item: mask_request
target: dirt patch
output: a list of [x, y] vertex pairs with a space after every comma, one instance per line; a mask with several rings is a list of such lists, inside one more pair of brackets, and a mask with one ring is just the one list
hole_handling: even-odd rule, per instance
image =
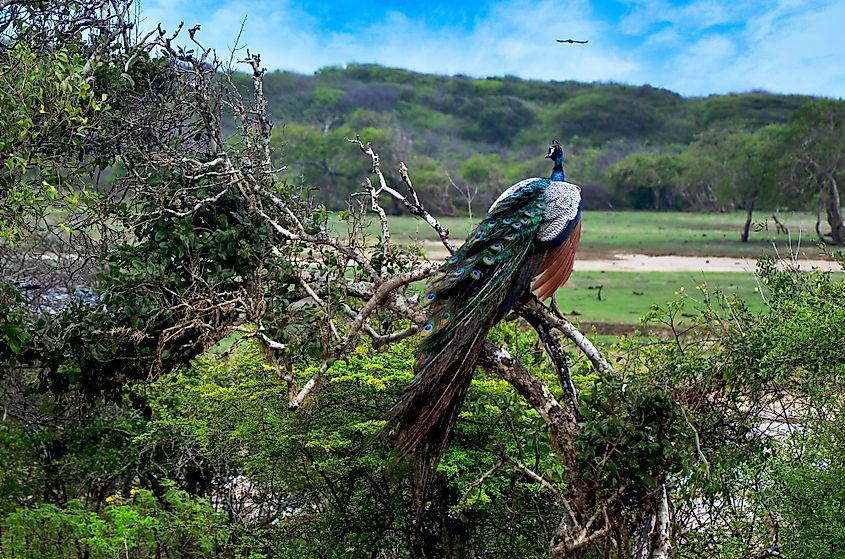
[[[655, 256], [640, 254], [615, 254], [613, 259], [599, 260], [576, 260], [575, 270], [592, 271], [613, 270], [617, 271], [642, 272], [654, 271], [665, 272], [695, 272], [699, 271], [720, 272], [753, 272], [756, 268], [756, 259], [750, 258], [716, 257], [672, 256]], [[840, 270], [838, 263], [829, 260], [807, 259], [800, 259], [795, 262], [801, 270], [821, 269], [826, 270]]]
[[[756, 258], [722, 257], [680, 256], [674, 255], [656, 256], [641, 254], [615, 254], [612, 259], [576, 260], [574, 268], [576, 273], [580, 271], [663, 272], [753, 272], [756, 268]], [[833, 271], [841, 271], [839, 264], [831, 260], [809, 259], [800, 258], [795, 262], [801, 270], [819, 269]], [[449, 255], [441, 245], [433, 242], [425, 244], [423, 248], [432, 260], [445, 260]]]

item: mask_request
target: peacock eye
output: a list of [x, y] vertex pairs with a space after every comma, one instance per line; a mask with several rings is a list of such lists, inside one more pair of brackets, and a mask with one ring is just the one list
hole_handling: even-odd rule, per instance
[[452, 274], [454, 277], [458, 277], [462, 275], [465, 271], [465, 268], [463, 267], [454, 271]]
[[424, 326], [424, 330], [428, 332], [432, 330], [433, 328], [433, 324], [429, 323], [428, 323]]
[[453, 256], [449, 258], [448, 261], [451, 264], [455, 263], [458, 261], [458, 257], [457, 256]]
[[445, 320], [449, 320], [451, 318], [452, 314], [450, 311], [445, 311], [443, 315], [443, 317]]
[[502, 243], [501, 242], [497, 242], [491, 246], [491, 249], [498, 252], [499, 251], [503, 250], [504, 247]]
[[490, 229], [494, 228], [497, 222], [495, 221], [497, 220], [492, 220], [487, 224]]
[[527, 218], [522, 218], [521, 220], [522, 224], [527, 225], [531, 223], [531, 220]]
[[426, 299], [430, 301], [435, 299], [435, 295], [432, 291], [432, 293], [428, 293], [426, 296]]
[[470, 275], [471, 275], [472, 279], [473, 279], [477, 280], [481, 278], [482, 274], [479, 270], [473, 270]]
[[505, 225], [509, 225], [514, 221], [510, 218], [505, 218], [504, 217], [503, 222]]
[[513, 241], [516, 237], [513, 235], [507, 235], [503, 238], [507, 241]]
[[517, 222], [516, 222], [512, 224], [512, 228], [517, 230], [521, 228], [521, 223]]
[[495, 259], [491, 256], [485, 256], [482, 260], [484, 264], [491, 265], [494, 263]]
[[483, 234], [481, 232], [477, 232], [474, 237], [477, 241], [478, 240], [483, 238]]

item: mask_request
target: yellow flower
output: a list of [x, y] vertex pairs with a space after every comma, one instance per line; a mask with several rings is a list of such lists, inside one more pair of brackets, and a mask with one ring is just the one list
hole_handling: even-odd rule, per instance
[[115, 502], [116, 498], [116, 496], [112, 495], [113, 496], [108, 496], [105, 500], [105, 502], [110, 504], [111, 503]]

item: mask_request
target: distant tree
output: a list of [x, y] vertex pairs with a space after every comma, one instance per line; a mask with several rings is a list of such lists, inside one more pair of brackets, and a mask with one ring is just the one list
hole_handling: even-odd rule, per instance
[[678, 157], [674, 155], [651, 152], [631, 154], [610, 169], [610, 181], [617, 195], [627, 200], [632, 208], [658, 210], [683, 209], [684, 203], [679, 194], [680, 166]]
[[712, 129], [701, 135], [682, 155], [682, 179], [684, 193], [691, 198], [703, 192], [711, 196], [711, 201], [722, 207], [738, 207], [746, 210], [746, 218], [741, 234], [741, 242], [748, 242], [754, 211], [763, 202], [781, 199], [786, 195], [778, 181], [780, 136], [780, 127], [772, 125], [755, 131], [720, 129]]
[[843, 220], [840, 185], [845, 179], [845, 102], [830, 100], [816, 100], [805, 105], [794, 113], [787, 126], [784, 137], [787, 152], [786, 161], [792, 178], [807, 196], [817, 197], [825, 210], [830, 232], [826, 235], [831, 243], [839, 245], [845, 244], [845, 224]]
[[328, 132], [335, 120], [340, 116], [341, 110], [338, 105], [345, 95], [344, 91], [336, 88], [326, 87], [316, 87], [312, 93], [310, 101], [310, 107], [306, 113], [306, 117], [313, 120], [322, 125], [324, 134]]

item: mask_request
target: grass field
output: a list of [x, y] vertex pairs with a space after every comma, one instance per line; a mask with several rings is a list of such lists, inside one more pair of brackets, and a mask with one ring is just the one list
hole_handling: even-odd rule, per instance
[[[807, 213], [783, 213], [778, 218], [791, 229], [791, 235], [776, 234], [769, 214], [759, 213], [759, 226], [752, 231], [749, 243], [740, 242], [740, 232], [745, 219], [745, 213], [619, 212], [585, 212], [582, 238], [578, 253], [579, 260], [598, 260], [611, 258], [616, 254], [674, 255], [708, 257], [722, 256], [755, 258], [765, 254], [774, 254], [773, 242], [781, 255], [788, 255], [800, 246], [799, 258], [810, 259], [819, 257], [815, 242], [815, 216]], [[600, 272], [576, 270], [569, 282], [557, 295], [558, 307], [572, 319], [585, 325], [596, 325], [599, 332], [617, 333], [638, 324], [641, 316], [647, 312], [652, 304], [661, 304], [679, 297], [682, 287], [686, 296], [701, 298], [696, 286], [705, 284], [711, 292], [717, 290], [742, 297], [752, 309], [762, 309], [764, 304], [754, 274], [747, 272], [668, 272], [663, 271], [633, 272], [612, 271]], [[422, 242], [424, 249], [441, 256], [445, 254], [434, 231], [420, 220], [406, 216], [390, 217], [391, 233], [395, 242], [404, 243]], [[475, 224], [466, 218], [442, 218], [441, 223], [450, 230], [452, 240], [459, 245]], [[379, 229], [371, 223], [370, 230], [375, 236]]]
[[703, 285], [711, 292], [719, 290], [728, 295], [735, 294], [743, 298], [752, 309], [762, 309], [763, 301], [755, 277], [749, 273], [655, 272], [580, 272], [574, 274], [564, 288], [557, 292], [557, 301], [559, 309], [573, 320], [588, 323], [623, 324], [636, 324], [653, 304], [662, 304], [682, 296], [680, 292], [683, 288], [683, 295], [700, 301], [703, 297], [697, 287]]
[[[760, 228], [752, 231], [748, 243], [740, 242], [740, 232], [745, 220], [745, 212], [704, 213], [632, 211], [628, 212], [597, 211], [584, 213], [582, 238], [579, 253], [579, 258], [590, 259], [607, 258], [619, 253], [632, 253], [656, 255], [718, 256], [755, 257], [765, 254], [774, 254], [773, 241], [782, 255], [786, 254], [800, 243], [803, 258], [814, 258], [817, 254], [815, 243], [815, 214], [784, 212], [778, 218], [791, 229], [791, 235], [777, 234], [770, 214], [761, 212], [755, 219]], [[408, 216], [389, 217], [393, 239], [401, 243], [439, 241], [436, 233], [422, 221]], [[441, 223], [450, 230], [452, 240], [459, 244], [468, 234], [474, 224], [468, 218], [441, 218]], [[379, 233], [376, 224], [371, 224], [369, 230], [374, 234]]]

